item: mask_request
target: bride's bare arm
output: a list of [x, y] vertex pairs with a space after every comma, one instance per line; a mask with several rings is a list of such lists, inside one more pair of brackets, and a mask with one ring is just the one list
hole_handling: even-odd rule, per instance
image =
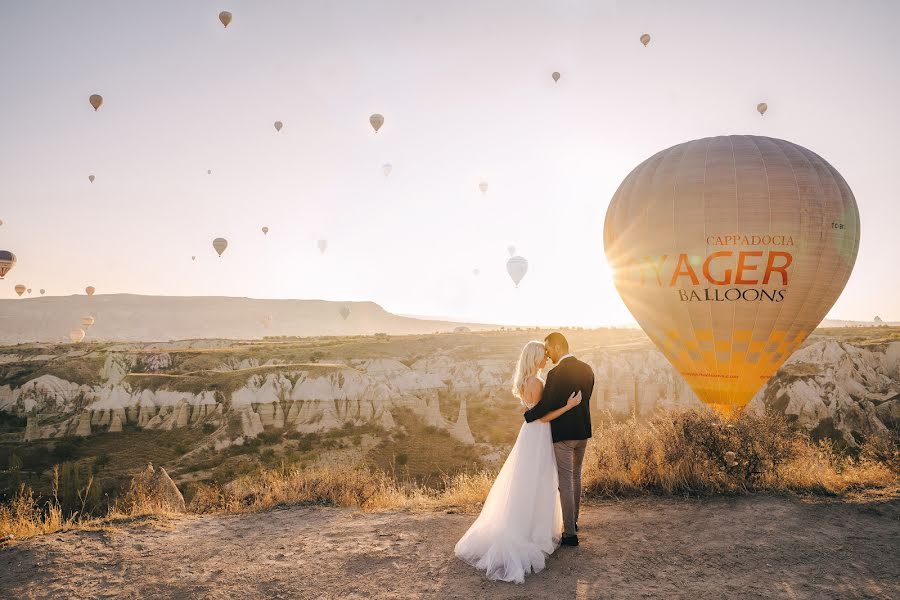
[[550, 422], [581, 403], [582, 398], [581, 390], [573, 392], [568, 399], [566, 405], [561, 408], [555, 410], [548, 413], [539, 419], [540, 421], [545, 423]]
[[536, 406], [541, 400], [543, 389], [543, 383], [536, 377], [531, 377], [525, 382], [524, 391], [524, 402], [531, 407]]

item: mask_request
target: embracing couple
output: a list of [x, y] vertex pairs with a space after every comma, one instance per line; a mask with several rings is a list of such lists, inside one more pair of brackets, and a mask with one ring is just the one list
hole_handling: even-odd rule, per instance
[[[526, 574], [543, 570], [546, 558], [560, 545], [578, 546], [577, 525], [580, 506], [582, 464], [591, 428], [589, 402], [594, 383], [592, 368], [569, 353], [568, 342], [562, 334], [553, 332], [543, 342], [533, 341], [527, 343], [521, 353], [514, 378], [513, 393], [526, 408], [525, 419], [512, 450], [494, 482], [478, 518], [456, 545], [455, 552], [458, 557], [485, 573], [489, 579], [522, 583]], [[547, 374], [546, 383], [537, 376], [550, 358], [556, 366]]]

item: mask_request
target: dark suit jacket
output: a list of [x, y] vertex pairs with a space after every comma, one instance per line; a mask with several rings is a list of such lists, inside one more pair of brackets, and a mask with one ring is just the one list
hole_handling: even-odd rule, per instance
[[553, 442], [572, 440], [583, 440], [591, 437], [590, 400], [594, 383], [594, 375], [590, 366], [572, 356], [564, 359], [548, 373], [541, 400], [535, 407], [525, 412], [525, 420], [530, 423], [559, 408], [564, 407], [570, 395], [579, 389], [582, 394], [582, 403], [550, 422]]

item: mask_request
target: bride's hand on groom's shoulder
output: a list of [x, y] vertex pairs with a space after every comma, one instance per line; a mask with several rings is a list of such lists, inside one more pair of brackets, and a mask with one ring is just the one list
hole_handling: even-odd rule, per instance
[[582, 394], [580, 390], [572, 393], [568, 399], [566, 405], [569, 409], [573, 408], [581, 403], [582, 399]]

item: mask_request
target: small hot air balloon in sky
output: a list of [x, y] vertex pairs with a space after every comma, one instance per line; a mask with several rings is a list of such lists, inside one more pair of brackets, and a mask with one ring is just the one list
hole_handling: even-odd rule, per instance
[[95, 288], [92, 286], [87, 286], [85, 289], [86, 294], [89, 296], [93, 296], [95, 292]]
[[227, 239], [223, 238], [215, 238], [212, 243], [213, 247], [218, 254], [220, 258], [226, 249], [228, 245]]
[[16, 256], [11, 252], [4, 250], [0, 250], [0, 280], [2, 280], [6, 275], [16, 264]]
[[558, 82], [561, 76], [559, 72], [553, 72], [551, 76], [554, 81], [554, 82]]
[[191, 260], [194, 261], [196, 260], [196, 256], [191, 256]]
[[32, 293], [32, 289], [30, 288], [29, 288], [26, 290], [29, 295]]
[[89, 98], [89, 102], [96, 112], [100, 108], [103, 103], [103, 99], [101, 95], [97, 94], [92, 94]]
[[339, 310], [339, 312], [343, 319], [345, 320], [349, 317], [350, 313], [351, 312], [349, 307], [345, 306], [341, 306]]
[[223, 11], [219, 13], [218, 18], [226, 29], [232, 20], [232, 14], [227, 11]]
[[518, 256], [513, 256], [508, 259], [506, 267], [508, 273], [517, 288], [527, 272], [528, 268], [528, 262], [524, 257]]
[[389, 163], [384, 163], [382, 166], [382, 170], [385, 177], [386, 177], [390, 174], [392, 169], [392, 165]]
[[327, 249], [328, 244], [327, 240], [323, 239], [321, 239], [317, 241], [317, 246], [320, 252], [320, 253], [324, 254]]
[[263, 226], [261, 230], [264, 235], [268, 235], [267, 234], [269, 231], [269, 227], [267, 226]]
[[482, 180], [478, 185], [479, 190], [484, 194], [485, 194], [488, 189], [488, 184], [486, 181]]
[[86, 331], [96, 322], [93, 316], [88, 315], [81, 318], [81, 324], [82, 328]]
[[270, 315], [266, 315], [268, 316], [263, 317], [262, 321], [263, 325], [267, 328], [271, 325], [273, 321], [273, 317]]
[[616, 288], [636, 321], [703, 402], [728, 415], [742, 409], [820, 322], [842, 292], [855, 263], [860, 239], [859, 215], [854, 195], [844, 178], [820, 156], [792, 142], [760, 136], [733, 135], [708, 138], [683, 143], [657, 153], [636, 167], [622, 182], [609, 205], [604, 226], [605, 251]]
[[761, 116], [764, 115], [768, 108], [767, 103], [763, 102], [757, 105], [757, 110]]
[[69, 337], [70, 341], [74, 344], [80, 343], [84, 339], [85, 335], [85, 331], [81, 329], [74, 329], [69, 332]]
[[207, 171], [208, 176], [209, 175], [211, 175], [211, 171], [209, 168]]
[[650, 35], [645, 33], [646, 34], [644, 34], [640, 36], [640, 42], [644, 45], [642, 46], [647, 47], [651, 39]]
[[283, 127], [283, 123], [280, 121], [275, 121], [274, 123], [274, 127], [276, 130], [276, 132], [280, 132]]
[[92, 183], [95, 181], [95, 177], [92, 173], [88, 178], [90, 183]]
[[375, 113], [369, 117], [369, 121], [376, 134], [382, 126], [384, 122], [384, 117], [380, 114]]
[[474, 274], [472, 275], [478, 276], [480, 274], [480, 270], [476, 268], [477, 269], [473, 269], [472, 273]]
[[44, 290], [43, 288], [39, 290], [40, 295], [42, 295], [42, 297], [45, 293], [45, 288]]
[[26, 290], [26, 286], [22, 284], [17, 284], [14, 288], [14, 289], [17, 294], [17, 295], [21, 297], [25, 292]]
[[511, 245], [506, 248], [510, 257], [514, 256], [516, 252], [516, 247], [513, 245]]

